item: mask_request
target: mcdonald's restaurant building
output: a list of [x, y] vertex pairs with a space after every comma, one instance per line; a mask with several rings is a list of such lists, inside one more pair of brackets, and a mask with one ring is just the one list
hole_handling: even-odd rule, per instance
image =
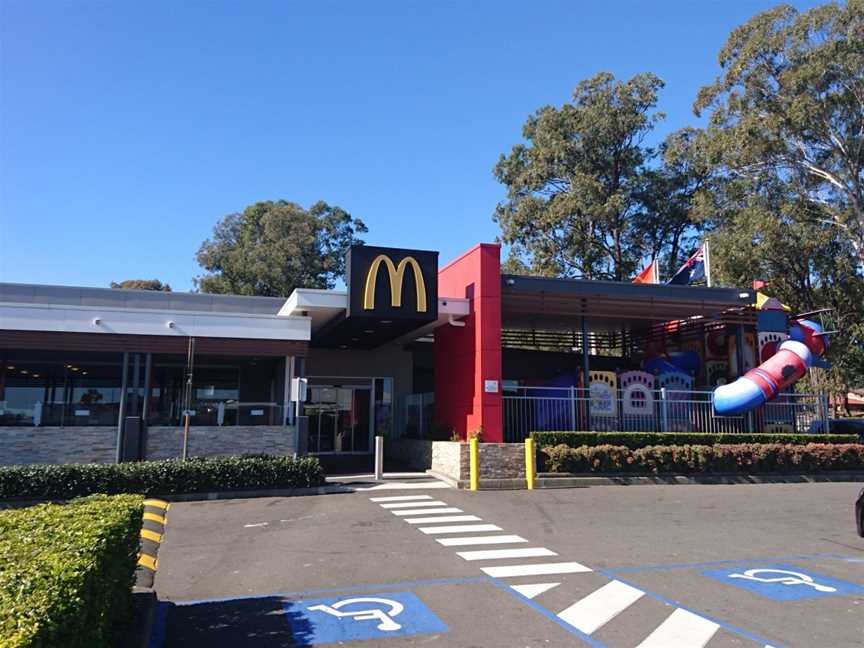
[[[752, 302], [752, 291], [519, 277], [501, 274], [499, 245], [480, 244], [439, 268], [438, 252], [363, 246], [352, 247], [347, 258], [346, 290], [296, 289], [287, 299], [0, 283], [0, 464], [124, 461], [180, 457], [188, 417], [190, 456], [312, 453], [332, 462], [360, 465], [370, 459], [376, 434], [390, 440], [463, 438], [481, 429], [483, 441], [506, 441], [504, 394], [509, 387], [542, 382], [563, 371], [602, 367], [611, 360], [600, 348], [612, 335], [630, 349], [640, 330], [674, 318], [708, 318]], [[728, 325], [746, 328], [754, 324], [743, 314]]]

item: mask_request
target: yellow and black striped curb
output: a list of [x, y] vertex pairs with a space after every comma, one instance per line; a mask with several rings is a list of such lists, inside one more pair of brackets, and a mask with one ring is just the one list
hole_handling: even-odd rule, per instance
[[142, 526], [140, 534], [140, 549], [138, 559], [138, 566], [155, 573], [158, 567], [158, 552], [167, 524], [167, 514], [170, 507], [170, 502], [157, 499], [145, 499], [144, 504], [144, 510]]

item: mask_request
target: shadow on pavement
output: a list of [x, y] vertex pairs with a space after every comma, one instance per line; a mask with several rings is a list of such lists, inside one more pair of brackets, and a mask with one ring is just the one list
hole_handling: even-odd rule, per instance
[[284, 600], [279, 597], [263, 597], [261, 598], [199, 603], [179, 606], [171, 605], [167, 612], [164, 648], [193, 648], [197, 647], [222, 648], [241, 646], [254, 646], [262, 648], [270, 648], [307, 645], [313, 629], [303, 617], [294, 617], [283, 608]]

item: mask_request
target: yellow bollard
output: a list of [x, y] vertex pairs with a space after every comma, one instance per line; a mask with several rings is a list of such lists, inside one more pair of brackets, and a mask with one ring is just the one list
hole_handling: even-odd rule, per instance
[[470, 475], [470, 490], [475, 491], [479, 490], [479, 440], [476, 436], [469, 439], [469, 445]]
[[535, 481], [535, 448], [534, 441], [532, 437], [525, 438], [525, 469], [527, 489], [532, 490], [534, 489]]

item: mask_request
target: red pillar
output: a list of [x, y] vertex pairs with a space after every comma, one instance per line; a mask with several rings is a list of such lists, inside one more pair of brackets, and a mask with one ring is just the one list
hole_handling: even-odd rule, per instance
[[[484, 442], [503, 442], [503, 414], [502, 397], [500, 244], [479, 244], [438, 271], [438, 293], [440, 298], [461, 297], [470, 299], [470, 315], [465, 319], [466, 327], [456, 327], [445, 324], [435, 330], [435, 356], [436, 422], [449, 425], [461, 438], [482, 427]], [[494, 391], [487, 391], [487, 385], [495, 387]]]

